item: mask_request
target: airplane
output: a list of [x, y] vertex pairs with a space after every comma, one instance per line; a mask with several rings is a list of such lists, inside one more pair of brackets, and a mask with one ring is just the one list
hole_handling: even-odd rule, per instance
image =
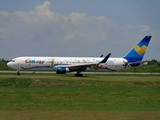
[[146, 51], [151, 38], [151, 36], [145, 36], [142, 40], [129, 51], [125, 56], [118, 58], [110, 58], [111, 53], [104, 57], [103, 56], [101, 57], [33, 57], [35, 56], [18, 57], [13, 59], [9, 62], [6, 64], [11, 68], [17, 70], [17, 75], [20, 75], [20, 71], [54, 71], [58, 74], [65, 74], [68, 72], [76, 72], [75, 76], [82, 76], [84, 75], [80, 72], [87, 71], [95, 71], [95, 72], [103, 70], [104, 71], [109, 71], [107, 70], [114, 71], [118, 71], [129, 68], [146, 65], [149, 63], [146, 61], [142, 61], [143, 58]]

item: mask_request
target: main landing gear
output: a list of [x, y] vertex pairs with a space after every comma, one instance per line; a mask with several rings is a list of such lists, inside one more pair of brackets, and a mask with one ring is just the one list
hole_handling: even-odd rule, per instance
[[81, 72], [86, 70], [88, 68], [85, 67], [83, 67], [76, 70], [77, 73], [74, 75], [77, 77], [83, 77], [83, 74]]
[[79, 72], [78, 72], [74, 75], [77, 77], [83, 77], [83, 74]]
[[20, 76], [20, 71], [17, 71], [17, 75]]

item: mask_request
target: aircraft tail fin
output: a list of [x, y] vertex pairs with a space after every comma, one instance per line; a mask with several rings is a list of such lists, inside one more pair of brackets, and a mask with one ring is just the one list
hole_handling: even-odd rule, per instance
[[124, 56], [122, 57], [124, 58], [130, 63], [131, 62], [135, 62], [142, 61], [143, 58], [146, 51], [151, 38], [151, 36], [146, 36], [136, 45]]

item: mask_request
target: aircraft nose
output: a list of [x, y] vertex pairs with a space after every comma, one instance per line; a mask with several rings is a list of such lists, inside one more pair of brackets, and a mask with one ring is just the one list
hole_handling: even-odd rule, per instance
[[7, 65], [9, 67], [11, 67], [11, 62], [8, 62]]
[[15, 65], [14, 67], [14, 63], [10, 62], [8, 62], [7, 65], [9, 67], [13, 69], [14, 69]]

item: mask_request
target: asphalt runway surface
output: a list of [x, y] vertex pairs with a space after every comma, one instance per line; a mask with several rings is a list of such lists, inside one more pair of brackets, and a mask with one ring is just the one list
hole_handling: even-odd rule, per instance
[[[155, 75], [159, 75], [160, 73], [143, 73], [129, 72], [84, 72], [86, 71], [82, 72], [82, 74], [141, 74], [144, 75], [142, 74]], [[20, 73], [44, 73], [42, 74], [49, 73], [54, 73], [54, 74], [57, 72], [53, 71], [20, 71]], [[0, 71], [0, 73], [15, 73], [16, 75], [17, 71]], [[68, 74], [74, 74], [77, 72], [68, 72], [70, 73], [65, 73]]]

